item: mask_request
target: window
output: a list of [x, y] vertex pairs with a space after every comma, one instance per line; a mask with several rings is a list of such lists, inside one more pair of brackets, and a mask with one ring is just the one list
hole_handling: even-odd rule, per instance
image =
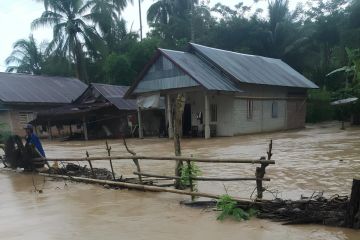
[[210, 107], [210, 118], [211, 122], [217, 122], [217, 105], [215, 104], [211, 104]]
[[272, 118], [277, 118], [278, 116], [278, 102], [274, 101], [272, 104]]
[[248, 119], [252, 119], [253, 117], [253, 100], [247, 100], [247, 117]]
[[34, 120], [35, 116], [34, 118], [34, 113], [32, 112], [20, 112], [18, 113], [19, 121], [20, 125], [25, 125], [29, 123], [30, 121]]

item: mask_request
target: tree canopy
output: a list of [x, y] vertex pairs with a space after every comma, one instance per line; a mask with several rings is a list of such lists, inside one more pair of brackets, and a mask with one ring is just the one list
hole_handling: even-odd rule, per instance
[[213, 47], [229, 50], [281, 59], [314, 82], [326, 93], [319, 93], [319, 96], [326, 96], [330, 100], [349, 95], [357, 97], [359, 70], [358, 55], [360, 44], [360, 2], [356, 0], [313, 0], [299, 5], [294, 9], [289, 9], [289, 0], [269, 0], [267, 8], [261, 8], [257, 0], [248, 5], [240, 1], [236, 6], [227, 6], [220, 2], [211, 7], [207, 1], [187, 0], [156, 0], [147, 11], [147, 21], [151, 29], [141, 42], [137, 33], [128, 28], [121, 11], [133, 0], [42, 0], [44, 7], [44, 13], [31, 23], [33, 29], [42, 26], [53, 28], [53, 40], [44, 48], [39, 46], [32, 37], [20, 40], [14, 44], [14, 51], [7, 60], [8, 70], [32, 74], [75, 76], [86, 82], [100, 82], [127, 85], [131, 84], [158, 47], [180, 50], [185, 49], [189, 41]]

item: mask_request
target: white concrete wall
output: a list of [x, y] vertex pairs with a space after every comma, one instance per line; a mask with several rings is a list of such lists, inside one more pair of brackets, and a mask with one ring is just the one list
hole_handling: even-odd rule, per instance
[[[274, 87], [255, 85], [245, 85], [241, 87], [245, 92], [236, 95], [215, 93], [208, 93], [210, 105], [215, 103], [217, 106], [217, 122], [210, 122], [210, 124], [216, 124], [217, 132], [217, 136], [231, 136], [235, 135], [270, 131], [283, 130], [287, 128], [287, 100], [273, 100], [253, 99], [253, 117], [248, 120], [247, 113], [247, 99], [240, 98], [243, 97], [286, 98], [288, 90], [285, 88]], [[204, 125], [199, 122], [196, 117], [199, 112], [202, 112], [204, 117], [205, 106], [204, 91], [199, 91], [195, 92], [186, 92], [186, 103], [191, 104], [192, 120], [192, 126], [199, 126], [199, 132], [203, 130]], [[272, 117], [272, 106], [273, 102], [277, 102], [277, 117]]]
[[[286, 101], [284, 100], [253, 100], [253, 117], [250, 119], [248, 119], [247, 114], [247, 99], [234, 98], [234, 106], [233, 123], [234, 135], [260, 132], [280, 130], [286, 129]], [[248, 86], [243, 86], [244, 92], [237, 96], [266, 97], [286, 97], [287, 93], [286, 89], [262, 86], [250, 86], [246, 85]], [[278, 105], [278, 114], [276, 118], [272, 118], [272, 103], [276, 101]]]
[[234, 107], [234, 96], [232, 95], [217, 95], [210, 97], [210, 104], [217, 104], [217, 123], [216, 121], [217, 129], [217, 136], [233, 136], [234, 134], [234, 125], [237, 123], [233, 121]]

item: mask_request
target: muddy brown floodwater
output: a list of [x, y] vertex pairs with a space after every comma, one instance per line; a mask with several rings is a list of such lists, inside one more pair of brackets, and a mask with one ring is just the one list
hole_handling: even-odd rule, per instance
[[[51, 180], [29, 174], [0, 170], [0, 239], [154, 239], [158, 240], [183, 239], [204, 239], [208, 240], [235, 239], [273, 239], [281, 240], [294, 239], [341, 239], [360, 240], [360, 231], [312, 225], [302, 226], [284, 226], [278, 223], [255, 219], [241, 223], [230, 221], [220, 222], [216, 221], [216, 212], [187, 208], [178, 203], [189, 197], [163, 193], [153, 193], [124, 190], [110, 190], [94, 185]], [[274, 140], [273, 158], [277, 164], [269, 167], [266, 175], [272, 179], [265, 185], [273, 194], [266, 193], [265, 197], [272, 198], [275, 193], [278, 197], [297, 199], [302, 195], [310, 196], [314, 191], [323, 191], [326, 196], [337, 194], [349, 194], [351, 186], [352, 178], [360, 175], [360, 128], [349, 128], [345, 131], [339, 130], [338, 125], [334, 123], [310, 125], [304, 130], [203, 140], [204, 139], [186, 139], [182, 141], [183, 155], [222, 158], [238, 157], [256, 159], [266, 155], [267, 145], [270, 139]], [[84, 157], [86, 149], [93, 156], [106, 154], [104, 141], [89, 141], [88, 143], [80, 142], [44, 142], [48, 157]], [[199, 165], [203, 176], [254, 176], [255, 165], [203, 163]], [[255, 183], [231, 183], [205, 182], [198, 185], [200, 191], [221, 194], [227, 192], [232, 195], [248, 199], [255, 187]], [[130, 139], [127, 144], [139, 154], [166, 155], [172, 154], [173, 142], [165, 139]], [[146, 161], [141, 161], [142, 170], [147, 172], [172, 174], [174, 166], [173, 162]], [[129, 176], [135, 169], [132, 161], [114, 162], [115, 171], [118, 175]], [[113, 149], [112, 154], [127, 154], [121, 142], [113, 140], [109, 142]], [[109, 167], [107, 162], [95, 162], [95, 167]], [[34, 192], [34, 183], [38, 189], [44, 190], [42, 194]]]

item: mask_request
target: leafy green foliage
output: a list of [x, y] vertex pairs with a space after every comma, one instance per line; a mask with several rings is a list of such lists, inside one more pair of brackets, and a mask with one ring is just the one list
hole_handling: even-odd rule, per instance
[[231, 218], [237, 221], [245, 220], [249, 220], [251, 217], [256, 215], [257, 211], [254, 209], [250, 208], [250, 209], [246, 211], [238, 207], [237, 206], [237, 202], [230, 196], [226, 194], [221, 196], [217, 203], [217, 209], [221, 211], [221, 212], [216, 219], [222, 221], [227, 218]]
[[307, 111], [307, 122], [309, 122], [314, 123], [333, 119], [332, 118], [334, 113], [334, 109], [333, 108], [330, 104], [331, 100], [331, 96], [329, 92], [324, 89], [316, 89], [314, 90], [309, 90], [308, 96]]
[[113, 53], [108, 56], [107, 57], [103, 66], [103, 69], [106, 75], [106, 78], [110, 84], [129, 85], [134, 76], [134, 73], [131, 68], [130, 63], [127, 57], [123, 55], [120, 55]]
[[[200, 175], [201, 173], [200, 168], [193, 162], [191, 162], [190, 165], [186, 164], [183, 164], [181, 171], [180, 182], [181, 186], [185, 187], [190, 186], [190, 177], [196, 177]], [[197, 192], [196, 181], [193, 180], [193, 189]]]

